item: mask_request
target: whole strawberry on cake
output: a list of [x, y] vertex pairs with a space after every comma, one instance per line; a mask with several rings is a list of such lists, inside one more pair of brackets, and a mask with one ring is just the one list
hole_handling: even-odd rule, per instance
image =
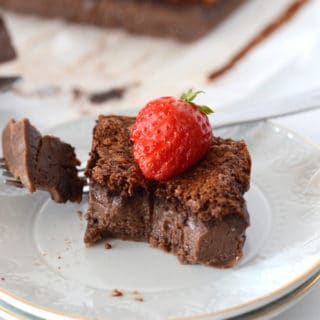
[[164, 180], [180, 174], [205, 155], [211, 145], [213, 136], [212, 131], [207, 115], [212, 112], [210, 108], [206, 106], [197, 106], [191, 102], [201, 92], [194, 92], [190, 91], [186, 94], [183, 94], [180, 100], [173, 97], [163, 97], [150, 102], [141, 110], [136, 121], [131, 134], [131, 139], [134, 143], [133, 147], [134, 159], [138, 164], [143, 173], [146, 178], [158, 180]]
[[230, 267], [237, 263], [242, 256], [242, 251], [245, 240], [245, 231], [249, 224], [249, 218], [243, 194], [249, 189], [250, 183], [251, 160], [245, 141], [235, 141], [214, 136], [207, 116], [211, 111], [209, 107], [195, 105], [194, 100], [199, 92], [189, 91], [178, 99], [171, 97], [163, 97], [149, 102], [139, 113], [137, 118], [122, 116], [99, 116], [93, 132], [92, 148], [87, 166], [86, 173], [90, 181], [89, 207], [87, 216], [88, 222], [84, 240], [88, 247], [102, 239], [111, 238], [149, 242], [152, 247], [156, 247], [175, 254], [182, 263], [199, 264], [220, 267]]

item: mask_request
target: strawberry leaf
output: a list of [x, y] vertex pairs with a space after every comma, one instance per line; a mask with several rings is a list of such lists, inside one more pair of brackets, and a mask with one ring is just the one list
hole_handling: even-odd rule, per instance
[[190, 103], [194, 102], [193, 101], [197, 96], [198, 95], [202, 93], [204, 93], [204, 91], [199, 91], [193, 92], [192, 88], [191, 90], [190, 88], [189, 90], [181, 95], [180, 99], [186, 102]]
[[182, 100], [188, 103], [192, 104], [197, 107], [198, 107], [200, 111], [204, 114], [208, 115], [213, 113], [214, 112], [209, 106], [205, 105], [198, 105], [193, 102], [194, 99], [200, 94], [204, 93], [204, 91], [195, 91], [194, 93], [192, 89], [189, 89], [189, 90], [181, 95], [180, 100]]
[[202, 113], [207, 114], [205, 115], [209, 115], [215, 112], [210, 108], [210, 107], [206, 105], [201, 105], [203, 106], [198, 106], [198, 107]]

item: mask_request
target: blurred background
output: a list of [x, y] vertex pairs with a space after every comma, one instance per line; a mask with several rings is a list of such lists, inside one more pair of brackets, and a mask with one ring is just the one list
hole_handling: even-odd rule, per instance
[[266, 101], [320, 87], [320, 63], [318, 58], [320, 53], [320, 2], [316, 0], [238, 0], [214, 1], [204, 5], [202, 0], [192, 1], [142, 1], [70, 0], [67, 6], [63, 0], [45, 1], [0, 0], [0, 15], [4, 18], [17, 58], [0, 65], [0, 77], [20, 77], [9, 89], [6, 81], [0, 97], [1, 125], [10, 117], [32, 116], [33, 122], [40, 127], [51, 126], [86, 114], [115, 113], [119, 110], [139, 109], [150, 99], [163, 95], [178, 95], [183, 91], [190, 88], [205, 90], [207, 94], [201, 98], [214, 106], [216, 110], [239, 102]]

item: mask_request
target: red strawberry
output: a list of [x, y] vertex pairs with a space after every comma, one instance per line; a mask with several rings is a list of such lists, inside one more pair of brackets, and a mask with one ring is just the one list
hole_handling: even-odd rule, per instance
[[213, 111], [207, 106], [197, 106], [192, 102], [199, 92], [193, 92], [190, 89], [187, 93], [182, 95], [180, 99], [172, 97], [163, 97], [149, 102], [139, 113], [137, 117], [136, 122], [132, 129], [131, 138], [134, 144], [133, 146], [134, 158], [146, 178], [162, 181], [179, 174], [183, 172], [193, 164], [204, 156], [212, 142], [212, 130], [207, 115]]

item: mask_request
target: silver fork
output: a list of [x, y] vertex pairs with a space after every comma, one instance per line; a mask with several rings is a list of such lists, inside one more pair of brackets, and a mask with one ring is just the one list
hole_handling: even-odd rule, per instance
[[[5, 179], [4, 183], [6, 184], [20, 189], [25, 188], [25, 187], [21, 182], [21, 181], [17, 179], [13, 176], [9, 170], [7, 164], [6, 166], [5, 160], [4, 158], [0, 158], [0, 169], [2, 172], [2, 176], [3, 176], [9, 179]], [[78, 169], [78, 176], [81, 178], [86, 178], [85, 176], [84, 174], [85, 170], [85, 166], [86, 165], [82, 164], [81, 165]], [[83, 192], [87, 193], [88, 191], [88, 183], [87, 179], [86, 179], [86, 183], [84, 187]], [[42, 188], [38, 188], [36, 189], [43, 190]]]

